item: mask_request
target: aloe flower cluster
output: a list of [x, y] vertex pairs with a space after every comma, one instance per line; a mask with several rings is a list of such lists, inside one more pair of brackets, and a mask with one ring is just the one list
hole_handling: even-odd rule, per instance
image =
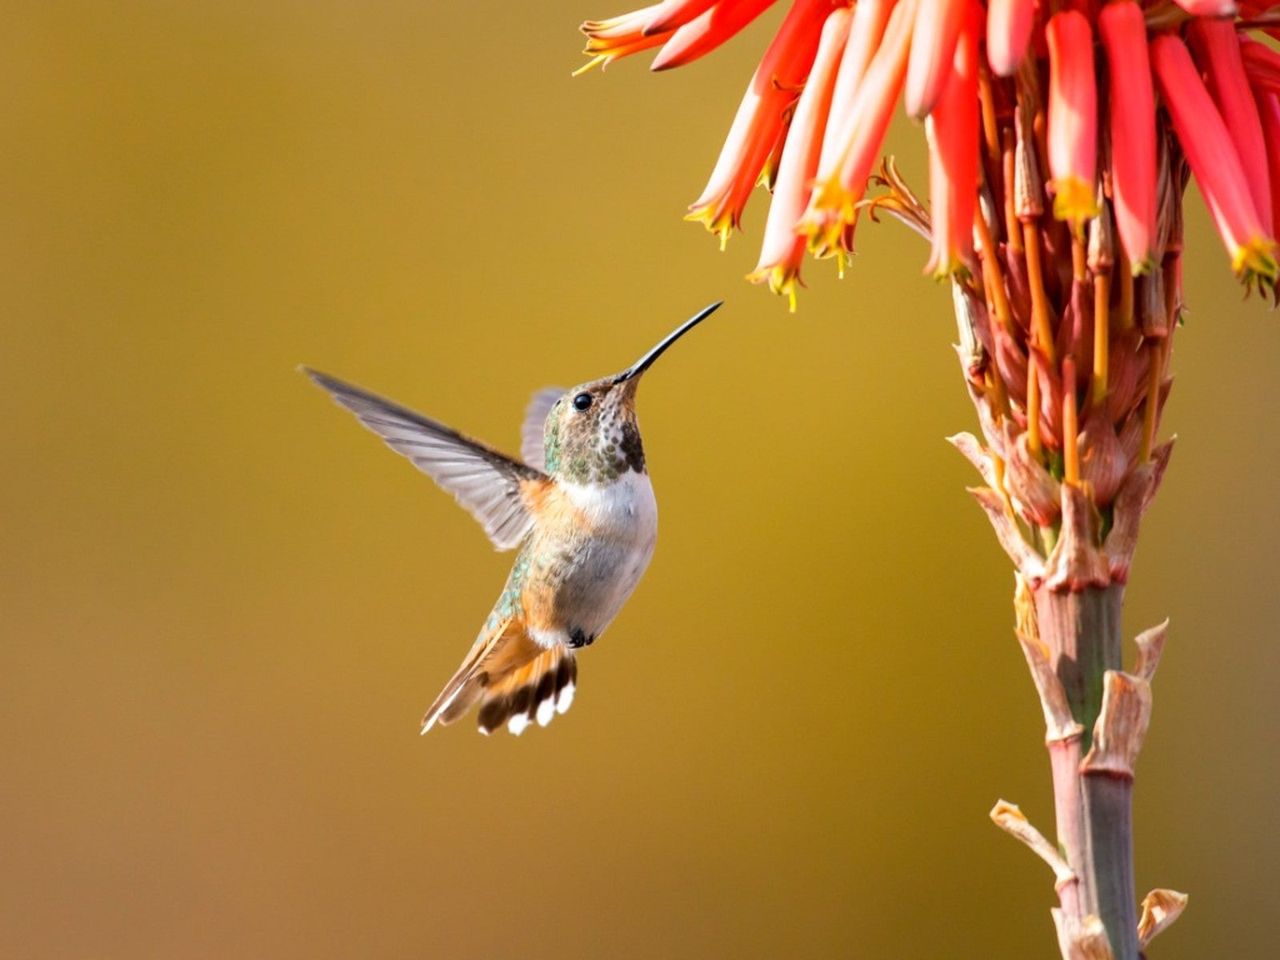
[[[1119, 614], [1141, 521], [1159, 485], [1171, 448], [1156, 439], [1168, 389], [1171, 345], [1182, 311], [1183, 193], [1194, 177], [1235, 274], [1247, 288], [1275, 296], [1280, 275], [1275, 237], [1280, 221], [1280, 55], [1268, 41], [1280, 36], [1280, 4], [1224, 0], [793, 0], [747, 88], [709, 182], [688, 213], [726, 241], [760, 184], [771, 194], [759, 263], [748, 278], [794, 300], [805, 255], [847, 264], [860, 215], [896, 217], [931, 241], [927, 273], [951, 281], [965, 378], [982, 431], [952, 438], [984, 478], [974, 493], [1018, 571], [1017, 632], [1044, 707], [1055, 797], [1057, 844], [1050, 844], [1009, 804], [992, 811], [997, 823], [1032, 846], [1055, 870], [1060, 906], [1053, 912], [1063, 956], [1134, 959], [1186, 904], [1181, 893], [1152, 891], [1138, 920], [1133, 889], [1130, 790], [1151, 706], [1150, 683], [1165, 635], [1161, 627], [1140, 636], [1136, 667], [1124, 671]], [[770, 0], [665, 0], [633, 13], [584, 25], [590, 67], [656, 47], [655, 71], [687, 64], [729, 39], [771, 5]], [[925, 131], [929, 163], [928, 203], [921, 200], [881, 151], [898, 100]]]

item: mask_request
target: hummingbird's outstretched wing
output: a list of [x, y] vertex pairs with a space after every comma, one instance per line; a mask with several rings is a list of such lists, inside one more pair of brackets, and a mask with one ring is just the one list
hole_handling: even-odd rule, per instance
[[552, 386], [544, 388], [533, 395], [526, 409], [521, 432], [521, 454], [525, 463], [539, 470], [545, 470], [545, 423], [552, 406], [567, 392], [565, 388]]
[[456, 498], [480, 522], [497, 548], [504, 551], [518, 545], [534, 523], [525, 498], [550, 481], [540, 470], [517, 461], [434, 420], [333, 377], [304, 367], [303, 371], [341, 405], [353, 412], [363, 425], [380, 436], [395, 451], [402, 454]]

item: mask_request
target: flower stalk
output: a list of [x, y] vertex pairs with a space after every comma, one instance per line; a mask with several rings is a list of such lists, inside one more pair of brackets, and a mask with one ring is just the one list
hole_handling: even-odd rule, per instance
[[[1058, 903], [1052, 911], [1062, 956], [1134, 960], [1186, 907], [1184, 894], [1154, 890], [1139, 904], [1133, 882], [1132, 799], [1135, 765], [1150, 718], [1152, 677], [1164, 640], [1163, 626], [1138, 637], [1136, 657], [1123, 655], [1121, 612], [1139, 531], [1168, 464], [1172, 443], [1159, 440], [1175, 337], [1182, 318], [1183, 196], [1193, 175], [1236, 275], [1245, 287], [1276, 296], [1280, 273], [1275, 232], [1280, 225], [1280, 54], [1248, 34], [1280, 35], [1280, 2], [1211, 0], [1141, 0], [1051, 4], [1009, 0], [795, 0], [750, 87], [709, 186], [691, 214], [726, 240], [770, 156], [779, 158], [761, 263], [753, 277], [794, 300], [803, 254], [848, 262], [858, 215], [886, 212], [932, 240], [926, 272], [951, 284], [963, 375], [981, 430], [951, 438], [984, 480], [971, 491], [1016, 568], [1015, 631], [1042, 705], [1055, 804], [1056, 847], [1003, 800], [991, 814], [997, 824], [1032, 848], [1053, 869]], [[748, 0], [668, 1], [589, 36], [620, 57], [652, 39], [643, 26], [680, 33], [684, 14], [701, 19], [747, 10]], [[873, 172], [897, 103], [922, 124], [929, 152], [929, 206], [922, 205], [890, 159]]]

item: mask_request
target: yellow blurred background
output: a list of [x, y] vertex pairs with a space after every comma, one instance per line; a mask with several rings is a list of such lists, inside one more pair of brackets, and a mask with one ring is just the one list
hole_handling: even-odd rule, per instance
[[[447, 4], [419, 2], [10, 4], [0, 36], [0, 248], [3, 499], [0, 563], [0, 956], [16, 958], [1053, 957], [1050, 873], [986, 820], [998, 796], [1017, 802], [1047, 831], [1052, 822], [1039, 709], [1011, 631], [1009, 565], [963, 487], [976, 479], [942, 437], [974, 424], [954, 358], [948, 293], [921, 277], [925, 246], [897, 224], [863, 227], [855, 270], [843, 281], [811, 268], [799, 313], [740, 279], [753, 265], [765, 208], [759, 196], [727, 254], [679, 215], [702, 186], [776, 11], [711, 59], [656, 77], [638, 60], [574, 80], [580, 19], [622, 12], [586, 1]], [[1198, 199], [1191, 199], [1190, 300], [1166, 425], [1181, 436], [1167, 484], [1146, 526], [1128, 602], [1127, 633], [1173, 617], [1136, 799], [1138, 886], [1189, 890], [1190, 911], [1153, 949], [1153, 957], [1261, 956], [1274, 947], [1280, 595], [1277, 590], [1280, 329], [1260, 301], [1243, 302]], [[618, 370], [698, 307], [723, 296], [728, 305], [669, 354], [646, 380], [639, 409], [663, 519], [656, 560], [632, 602], [583, 662], [576, 708], [545, 731], [481, 739], [468, 723], [417, 737], [417, 719], [471, 642], [510, 564], [450, 498], [380, 445], [293, 370], [302, 361], [351, 379], [511, 450], [528, 393]], [[919, 130], [902, 121], [890, 145], [923, 188]]]

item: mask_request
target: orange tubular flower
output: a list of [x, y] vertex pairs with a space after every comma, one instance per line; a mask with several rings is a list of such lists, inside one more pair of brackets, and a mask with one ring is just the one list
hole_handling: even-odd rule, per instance
[[838, 66], [848, 38], [852, 16], [848, 8], [838, 8], [828, 16], [822, 32], [813, 67], [793, 117], [782, 154], [764, 235], [764, 241], [758, 266], [748, 277], [752, 282], [768, 282], [770, 289], [789, 298], [791, 310], [795, 311], [795, 294], [805, 247], [804, 237], [797, 236], [794, 227], [804, 210], [810, 184], [816, 170]]
[[934, 109], [926, 120], [926, 133], [930, 149], [930, 184], [932, 253], [925, 270], [938, 279], [967, 271], [973, 252], [973, 226], [976, 194], [978, 189], [978, 161], [979, 139], [977, 60], [979, 27], [976, 8], [970, 7], [954, 50], [953, 66]]
[[1013, 76], [1024, 57], [1029, 45], [1035, 18], [1035, 0], [989, 0], [987, 19], [987, 57], [993, 73], [1002, 77]]
[[1048, 116], [1048, 159], [1053, 182], [1055, 218], [1070, 221], [1077, 230], [1084, 220], [1097, 214], [1095, 179], [1097, 111], [1092, 32], [1088, 21], [1079, 11], [1069, 10], [1053, 15], [1046, 28], [1050, 70]]
[[1184, 43], [1177, 36], [1161, 35], [1151, 42], [1151, 55], [1163, 102], [1168, 110], [1180, 143], [1230, 256], [1234, 272], [1246, 280], [1260, 278], [1274, 282], [1277, 276], [1274, 240], [1264, 231], [1261, 219], [1256, 211], [1243, 168], [1225, 124], [1203, 83]]
[[970, 0], [935, 0], [915, 20], [911, 41], [905, 92], [905, 105], [909, 116], [921, 120], [932, 110], [952, 72], [955, 46]]
[[1199, 63], [1206, 69], [1210, 93], [1224, 120], [1244, 170], [1255, 208], [1267, 234], [1273, 233], [1270, 183], [1267, 174], [1267, 158], [1260, 118], [1247, 81], [1236, 30], [1229, 21], [1200, 19], [1190, 25], [1188, 33]]
[[682, 26], [716, 5], [719, 0], [663, 0], [657, 7], [643, 29], [645, 35], [667, 32]]
[[578, 28], [589, 38], [583, 53], [593, 58], [573, 72], [576, 77], [598, 65], [603, 68], [615, 60], [663, 44], [669, 38], [669, 32], [651, 35], [645, 33], [645, 27], [660, 6], [651, 6], [637, 11], [601, 21], [586, 21]]
[[714, 49], [735, 35], [763, 12], [774, 0], [723, 0], [717, 4], [678, 28], [651, 64], [651, 70], [660, 71], [684, 65], [697, 59]]
[[915, 0], [902, 0], [894, 8], [878, 48], [846, 114], [852, 120], [847, 138], [839, 145], [830, 171], [820, 170], [817, 185], [798, 230], [808, 237], [809, 249], [817, 256], [832, 256], [842, 249], [846, 231], [855, 221], [857, 204], [864, 196], [868, 178], [884, 140], [894, 106], [902, 89], [916, 8]]
[[1143, 13], [1137, 3], [1124, 0], [1104, 6], [1099, 17], [1099, 25], [1108, 60], [1110, 75], [1109, 92], [1112, 188], [1117, 228], [1124, 249], [1135, 275], [1149, 272], [1156, 265], [1157, 203], [1157, 164], [1154, 96]]
[[829, 175], [843, 145], [847, 140], [858, 118], [851, 108], [855, 105], [857, 90], [880, 43], [896, 0], [860, 0], [853, 6], [853, 17], [848, 40], [841, 59], [835, 83], [830, 114], [825, 133], [819, 165], [819, 172]]
[[796, 0], [757, 69], [740, 105], [727, 139], [708, 183], [699, 199], [692, 204], [686, 219], [704, 223], [708, 229], [719, 236], [722, 249], [732, 228], [738, 226], [744, 206], [783, 128], [785, 111], [796, 98], [796, 91], [806, 80], [815, 56], [825, 14], [831, 10], [830, 0]]

